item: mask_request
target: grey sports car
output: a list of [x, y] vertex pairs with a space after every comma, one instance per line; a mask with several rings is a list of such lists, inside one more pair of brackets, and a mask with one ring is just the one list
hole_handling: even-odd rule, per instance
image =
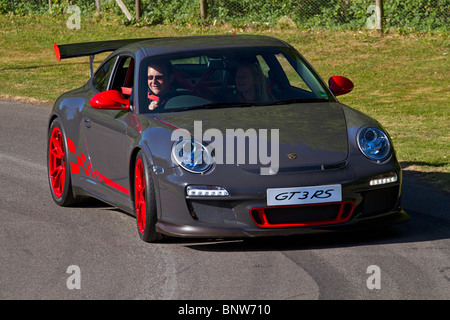
[[[304, 58], [289, 44], [273, 37], [249, 35], [222, 35], [186, 37], [116, 40], [54, 46], [57, 60], [89, 55], [91, 64], [91, 78], [81, 87], [63, 94], [56, 100], [48, 121], [48, 173], [51, 195], [57, 204], [63, 206], [75, 205], [87, 197], [94, 197], [136, 216], [138, 234], [146, 242], [157, 242], [166, 236], [189, 237], [232, 238], [283, 235], [372, 227], [408, 221], [408, 216], [400, 206], [402, 174], [389, 135], [377, 121], [337, 101], [336, 96], [350, 92], [354, 84], [347, 78], [336, 76], [330, 78], [327, 85]], [[93, 73], [94, 54], [113, 51]]]

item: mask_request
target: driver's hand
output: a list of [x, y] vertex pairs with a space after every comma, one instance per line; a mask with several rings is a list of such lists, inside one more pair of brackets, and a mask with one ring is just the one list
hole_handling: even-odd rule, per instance
[[149, 110], [153, 110], [158, 107], [159, 107], [159, 102], [157, 101], [152, 101], [149, 105]]

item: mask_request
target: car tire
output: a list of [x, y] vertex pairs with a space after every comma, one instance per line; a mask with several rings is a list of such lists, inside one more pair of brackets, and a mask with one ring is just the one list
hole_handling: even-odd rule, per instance
[[68, 153], [67, 142], [64, 130], [58, 118], [56, 118], [51, 124], [48, 134], [47, 149], [47, 165], [48, 179], [53, 200], [60, 206], [71, 206], [76, 204], [80, 201], [73, 194], [72, 188], [70, 167], [68, 159]]
[[139, 151], [135, 162], [134, 173], [134, 203], [137, 225], [138, 232], [141, 239], [146, 242], [160, 242], [164, 236], [156, 231], [157, 214], [157, 210], [154, 185], [153, 180], [149, 171], [149, 164], [143, 152]]

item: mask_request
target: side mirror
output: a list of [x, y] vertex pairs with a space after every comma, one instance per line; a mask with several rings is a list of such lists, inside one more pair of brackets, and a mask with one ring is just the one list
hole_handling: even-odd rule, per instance
[[109, 91], [104, 91], [94, 95], [90, 101], [90, 105], [94, 108], [98, 109], [121, 110], [128, 110], [130, 106], [130, 102], [122, 96], [120, 92], [116, 90], [107, 90]]
[[349, 79], [341, 76], [332, 76], [328, 81], [329, 87], [334, 94], [335, 96], [347, 94], [353, 90], [354, 86], [353, 82]]

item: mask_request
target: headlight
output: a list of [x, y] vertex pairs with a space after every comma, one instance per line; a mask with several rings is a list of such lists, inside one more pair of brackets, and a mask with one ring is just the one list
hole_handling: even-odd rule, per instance
[[208, 170], [212, 165], [212, 157], [210, 152], [204, 145], [197, 141], [193, 140], [182, 140], [174, 145], [172, 149], [172, 156], [175, 162], [179, 165], [184, 169], [190, 172], [195, 173], [202, 173]]
[[359, 133], [358, 140], [358, 145], [362, 153], [367, 157], [372, 160], [379, 161], [386, 159], [390, 154], [391, 150], [391, 146], [388, 138], [386, 134], [379, 129], [370, 127], [364, 129]]

